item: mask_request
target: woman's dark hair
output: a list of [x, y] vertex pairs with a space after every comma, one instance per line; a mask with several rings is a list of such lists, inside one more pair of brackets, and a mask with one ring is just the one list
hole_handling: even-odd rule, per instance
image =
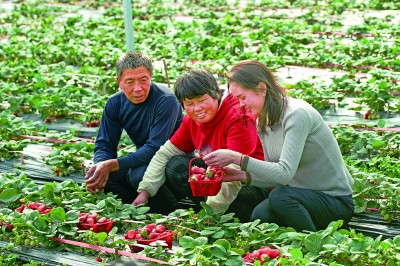
[[267, 133], [267, 127], [271, 127], [281, 121], [282, 114], [286, 107], [286, 88], [280, 85], [269, 69], [263, 63], [253, 60], [245, 60], [236, 64], [230, 71], [228, 75], [228, 85], [233, 81], [245, 89], [256, 91], [260, 90], [258, 86], [260, 82], [265, 82], [267, 89], [265, 95], [265, 101], [262, 112], [258, 116], [258, 124], [259, 130], [263, 133]]
[[174, 90], [176, 97], [183, 107], [183, 101], [186, 99], [193, 99], [207, 94], [220, 102], [222, 95], [221, 91], [215, 78], [210, 72], [204, 69], [191, 69], [180, 76], [177, 80], [174, 85]]

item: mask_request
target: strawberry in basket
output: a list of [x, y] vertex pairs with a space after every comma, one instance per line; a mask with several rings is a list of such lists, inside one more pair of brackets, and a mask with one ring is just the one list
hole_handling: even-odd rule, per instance
[[220, 180], [222, 177], [223, 173], [224, 173], [222, 169], [210, 167], [207, 167], [207, 169], [201, 167], [195, 166], [194, 165], [191, 169], [191, 174], [190, 179], [194, 181], [203, 181]]
[[213, 196], [217, 195], [222, 185], [222, 178], [225, 173], [221, 168], [206, 167], [206, 168], [194, 165], [191, 163], [198, 158], [193, 158], [189, 164], [189, 183], [192, 191], [192, 195], [196, 197]]

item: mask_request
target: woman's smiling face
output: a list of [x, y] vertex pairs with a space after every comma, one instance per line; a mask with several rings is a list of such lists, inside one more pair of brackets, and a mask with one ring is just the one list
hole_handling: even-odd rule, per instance
[[188, 116], [193, 120], [198, 123], [206, 123], [211, 121], [215, 117], [218, 112], [218, 101], [207, 94], [205, 94], [199, 97], [191, 99], [185, 99], [183, 102], [183, 106]]
[[265, 93], [262, 89], [258, 90], [254, 90], [246, 89], [241, 86], [235, 82], [231, 82], [229, 85], [229, 89], [232, 94], [239, 100], [241, 106], [243, 106], [255, 115], [259, 115], [262, 112], [265, 101]]

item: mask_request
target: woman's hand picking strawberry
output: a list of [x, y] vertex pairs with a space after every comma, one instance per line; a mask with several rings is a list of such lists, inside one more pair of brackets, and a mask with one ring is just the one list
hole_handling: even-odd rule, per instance
[[240, 160], [242, 155], [241, 153], [225, 149], [219, 149], [204, 156], [203, 159], [205, 163], [209, 166], [219, 168], [221, 168], [228, 165], [232, 163], [239, 165], [240, 165]]

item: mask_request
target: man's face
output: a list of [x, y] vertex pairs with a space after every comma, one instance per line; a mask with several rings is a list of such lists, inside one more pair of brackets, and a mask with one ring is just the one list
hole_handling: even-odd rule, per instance
[[129, 100], [135, 104], [143, 103], [147, 99], [150, 89], [151, 80], [151, 76], [149, 71], [146, 67], [142, 66], [137, 68], [124, 70], [122, 74], [120, 79], [117, 77], [117, 81], [121, 89], [125, 95]]

